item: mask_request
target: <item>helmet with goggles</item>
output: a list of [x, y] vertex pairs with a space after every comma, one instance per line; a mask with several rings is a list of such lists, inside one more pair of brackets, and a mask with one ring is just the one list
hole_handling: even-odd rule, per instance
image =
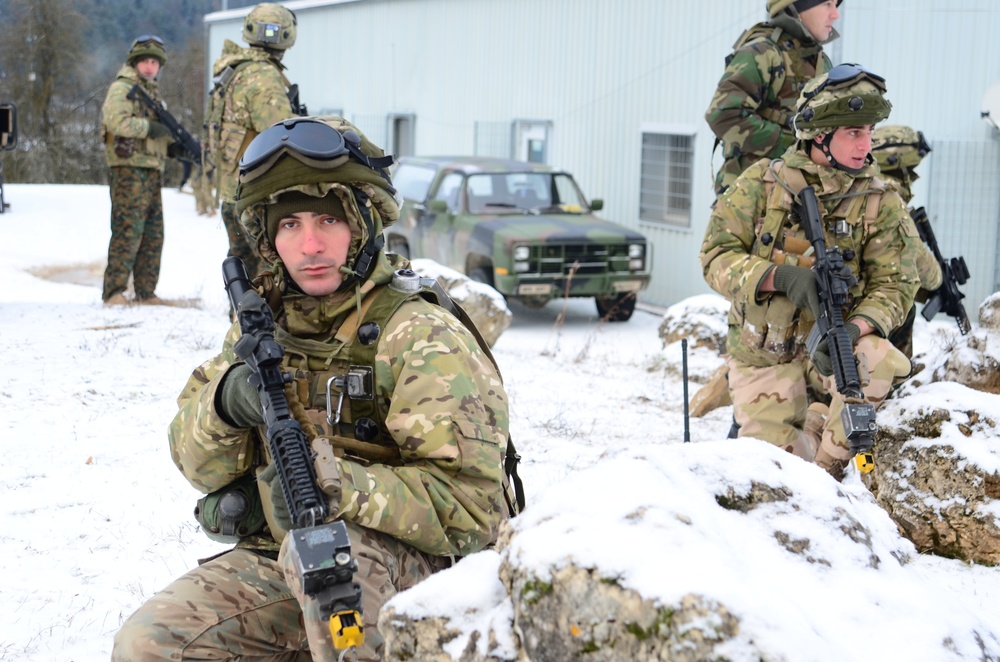
[[159, 61], [161, 67], [165, 64], [166, 58], [166, 51], [164, 42], [160, 37], [150, 34], [145, 34], [136, 38], [133, 42], [128, 53], [126, 60], [127, 64], [134, 67], [137, 61], [147, 58], [153, 58]]
[[917, 166], [925, 156], [932, 151], [922, 132], [907, 126], [897, 125], [889, 125], [877, 128], [874, 133], [872, 145], [872, 154], [883, 172], [913, 168]]
[[346, 221], [351, 228], [353, 237], [347, 263], [353, 275], [345, 279], [342, 288], [367, 278], [383, 242], [382, 231], [399, 218], [399, 204], [387, 169], [394, 160], [372, 143], [351, 123], [339, 117], [297, 117], [280, 122], [263, 131], [249, 143], [239, 163], [239, 178], [236, 193], [236, 211], [241, 214], [241, 222], [261, 257], [277, 271], [281, 268], [281, 261], [273, 245], [279, 220], [293, 210], [325, 212]]
[[242, 35], [244, 41], [250, 45], [281, 51], [289, 49], [294, 45], [296, 38], [297, 20], [294, 12], [277, 3], [262, 3], [255, 6], [249, 13], [244, 21]]
[[889, 117], [892, 105], [884, 96], [886, 90], [885, 79], [857, 64], [841, 64], [807, 83], [798, 100], [796, 111], [793, 121], [796, 137], [801, 140], [808, 140], [840, 127], [873, 125]]

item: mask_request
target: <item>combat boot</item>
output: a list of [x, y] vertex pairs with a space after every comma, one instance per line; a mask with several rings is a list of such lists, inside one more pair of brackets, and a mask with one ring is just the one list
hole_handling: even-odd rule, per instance
[[140, 305], [148, 305], [167, 306], [172, 305], [164, 300], [160, 298], [154, 294], [148, 297], [141, 298], [136, 300], [136, 303]]
[[105, 306], [129, 306], [132, 302], [125, 298], [124, 293], [118, 293], [103, 302]]

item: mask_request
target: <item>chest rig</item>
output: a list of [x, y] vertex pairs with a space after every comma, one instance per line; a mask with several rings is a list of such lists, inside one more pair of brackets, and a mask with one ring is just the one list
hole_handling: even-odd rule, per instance
[[[795, 196], [807, 185], [803, 171], [785, 165], [783, 160], [775, 159], [770, 164], [763, 178], [767, 201], [765, 215], [756, 221], [753, 254], [774, 263], [810, 268], [814, 265], [813, 248], [793, 211]], [[827, 246], [840, 248], [853, 274], [860, 274], [861, 254], [879, 214], [881, 197], [886, 187], [876, 178], [856, 178], [846, 193], [821, 198], [824, 230]], [[863, 290], [863, 281], [852, 287], [851, 295], [858, 297]]]

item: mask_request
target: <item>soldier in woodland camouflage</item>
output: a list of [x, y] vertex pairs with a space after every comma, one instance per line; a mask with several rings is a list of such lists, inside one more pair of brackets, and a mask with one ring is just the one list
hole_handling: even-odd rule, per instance
[[839, 36], [832, 24], [839, 16], [837, 9], [843, 0], [767, 0], [769, 20], [751, 27], [734, 43], [734, 52], [726, 58], [726, 67], [705, 117], [723, 148], [724, 163], [717, 174], [715, 184], [717, 193], [724, 191], [744, 169], [759, 159], [780, 157], [795, 140], [791, 123], [796, 101], [802, 89], [809, 80], [829, 70], [831, 63], [821, 48]]
[[[894, 383], [909, 374], [909, 360], [885, 338], [904, 321], [919, 283], [913, 247], [917, 232], [898, 194], [879, 181], [870, 150], [873, 125], [888, 116], [891, 105], [884, 97], [885, 81], [856, 65], [841, 65], [810, 82], [801, 94], [794, 121], [798, 143], [777, 160], [762, 159], [747, 169], [717, 201], [705, 234], [700, 258], [706, 280], [712, 288], [730, 300], [728, 347], [729, 382], [736, 420], [743, 436], [753, 436], [783, 447], [839, 476], [851, 455], [840, 418], [844, 404], [833, 384], [831, 363], [822, 342], [809, 357], [804, 342], [820, 311], [810, 245], [792, 210], [795, 197], [806, 185], [814, 186], [819, 199], [827, 247], [839, 247], [858, 282], [850, 288], [851, 302], [844, 310], [845, 327], [853, 340], [866, 398], [876, 405], [884, 399]], [[809, 389], [830, 394], [829, 411], [822, 402], [809, 403]]]
[[260, 3], [252, 9], [244, 22], [242, 36], [250, 48], [243, 48], [228, 39], [224, 42], [222, 53], [213, 65], [214, 87], [209, 98], [206, 120], [207, 137], [203, 142], [209, 152], [217, 194], [221, 201], [221, 214], [230, 242], [229, 256], [240, 256], [252, 278], [262, 267], [241, 226], [234, 202], [240, 157], [251, 140], [270, 125], [294, 115], [287, 93], [290, 83], [284, 74], [283, 55], [296, 41], [297, 19], [292, 11], [277, 3]]
[[106, 305], [124, 305], [130, 303], [125, 294], [130, 274], [133, 278], [135, 302], [145, 304], [163, 304], [156, 294], [164, 235], [161, 188], [165, 161], [172, 139], [166, 126], [157, 121], [151, 110], [138, 100], [129, 100], [127, 96], [133, 85], [139, 84], [151, 98], [158, 100], [156, 77], [167, 58], [163, 40], [153, 35], [143, 35], [133, 42], [124, 65], [110, 86], [102, 110], [102, 129], [108, 166], [111, 203], [111, 237], [103, 283], [102, 298]]
[[[269, 269], [254, 281], [276, 315], [276, 338], [285, 350], [283, 369], [295, 378], [285, 392], [313, 447], [318, 482], [329, 499], [330, 514], [346, 523], [363, 593], [364, 645], [358, 652], [361, 660], [381, 660], [385, 645], [376, 625], [381, 606], [392, 596], [451, 563], [451, 558], [479, 551], [495, 539], [501, 521], [507, 517], [502, 465], [508, 437], [508, 402], [497, 369], [468, 328], [446, 310], [398, 284], [407, 260], [382, 251], [382, 229], [398, 219], [399, 209], [378, 149], [341, 118], [303, 118], [271, 127], [252, 142], [245, 153], [235, 200], [248, 235]], [[260, 424], [263, 420], [257, 394], [247, 382], [250, 369], [233, 354], [240, 327], [236, 324], [226, 336], [221, 354], [197, 367], [178, 399], [180, 409], [169, 429], [171, 458], [193, 486], [210, 494], [242, 477], [256, 477], [267, 526], [241, 539], [236, 549], [202, 564], [160, 592], [129, 618], [115, 639], [114, 659], [265, 659], [337, 660], [327, 624], [320, 621], [315, 601], [298, 593], [294, 559], [281, 543], [290, 524]], [[341, 387], [329, 380], [370, 360], [374, 367], [372, 399], [344, 398], [342, 412], [337, 404]], [[351, 130], [370, 166], [330, 149], [342, 131]], [[329, 419], [327, 406], [338, 407], [339, 417]]]
[[[913, 170], [931, 150], [922, 133], [906, 126], [892, 125], [877, 128], [873, 137], [872, 153], [886, 182], [898, 192], [905, 203], [909, 204], [912, 198], [911, 186], [919, 176]], [[919, 237], [914, 246], [917, 253], [916, 261], [921, 287], [916, 296], [917, 301], [924, 302], [943, 282], [942, 269], [931, 251]], [[912, 333], [917, 308], [913, 305], [902, 325], [890, 334], [890, 341], [910, 358], [913, 354]]]

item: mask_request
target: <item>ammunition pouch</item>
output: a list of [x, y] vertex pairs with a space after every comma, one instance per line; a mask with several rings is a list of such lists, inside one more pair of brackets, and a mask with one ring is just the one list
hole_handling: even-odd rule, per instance
[[113, 149], [115, 154], [120, 158], [127, 158], [131, 157], [135, 149], [136, 139], [119, 136], [115, 136], [113, 140]]
[[243, 538], [259, 532], [266, 523], [256, 477], [251, 473], [239, 478], [222, 488], [199, 499], [194, 512], [196, 518], [208, 537], [218, 542], [235, 544]]

